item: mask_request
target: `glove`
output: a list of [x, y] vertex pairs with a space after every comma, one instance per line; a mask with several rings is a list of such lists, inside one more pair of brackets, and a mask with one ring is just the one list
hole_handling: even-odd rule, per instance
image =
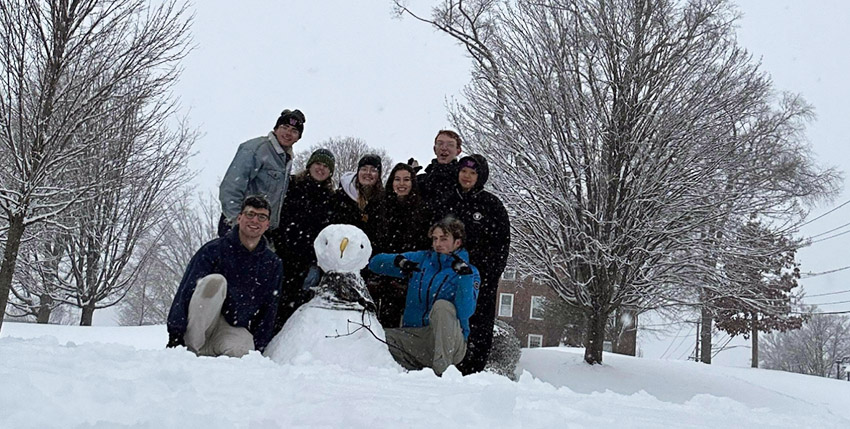
[[171, 333], [169, 333], [169, 340], [166, 346], [166, 348], [173, 348], [181, 346], [185, 346], [185, 343], [182, 335]]
[[452, 269], [459, 275], [468, 275], [473, 274], [471, 267], [463, 260], [457, 255], [453, 255], [454, 260], [452, 263]]
[[423, 167], [419, 165], [418, 161], [411, 157], [408, 161], [407, 164], [414, 169], [414, 174], [418, 173], [422, 168]]
[[406, 276], [410, 275], [414, 272], [418, 272], [421, 271], [418, 263], [409, 260], [405, 258], [401, 255], [397, 255], [394, 260], [394, 265], [400, 269], [402, 273]]

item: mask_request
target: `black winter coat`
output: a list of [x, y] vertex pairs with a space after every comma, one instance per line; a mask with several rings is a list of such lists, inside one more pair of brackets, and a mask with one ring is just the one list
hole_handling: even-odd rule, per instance
[[439, 164], [435, 158], [425, 169], [425, 173], [417, 176], [417, 181], [424, 205], [423, 206], [429, 223], [441, 220], [448, 213], [446, 203], [454, 191], [458, 181], [458, 161], [454, 160], [448, 164]]
[[495, 195], [477, 187], [465, 194], [456, 188], [453, 195], [447, 200], [447, 212], [452, 214], [464, 223], [466, 236], [464, 244], [470, 255], [470, 262], [479, 269], [483, 281], [497, 279], [505, 269], [510, 245], [510, 224], [507, 212], [501, 201]]
[[408, 199], [402, 200], [393, 195], [388, 195], [381, 203], [381, 212], [376, 243], [373, 243], [374, 253], [399, 253], [418, 250], [427, 250], [430, 246], [430, 239], [426, 236], [430, 225], [428, 214], [427, 216], [421, 199], [412, 200]]
[[333, 200], [333, 213], [331, 219], [331, 223], [338, 224], [349, 224], [357, 227], [364, 231], [373, 244], [373, 254], [375, 254], [374, 249], [374, 245], [378, 240], [378, 231], [380, 228], [382, 212], [382, 205], [380, 200], [368, 203], [363, 210], [360, 209], [358, 203], [347, 194], [344, 189], [340, 188], [334, 193]]
[[277, 253], [284, 262], [284, 275], [288, 277], [292, 274], [290, 270], [297, 270], [300, 274], [305, 275], [308, 268], [315, 263], [316, 258], [313, 248], [313, 242], [320, 231], [330, 224], [333, 205], [333, 192], [314, 180], [309, 176], [291, 180], [283, 205], [280, 216], [280, 227], [272, 233]]

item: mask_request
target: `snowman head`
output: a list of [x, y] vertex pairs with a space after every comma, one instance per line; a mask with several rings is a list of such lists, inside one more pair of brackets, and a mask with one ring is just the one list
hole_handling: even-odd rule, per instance
[[314, 248], [317, 258], [318, 265], [326, 272], [357, 272], [368, 264], [372, 249], [370, 241], [364, 232], [355, 226], [344, 224], [336, 224], [328, 226], [321, 231], [314, 242]]

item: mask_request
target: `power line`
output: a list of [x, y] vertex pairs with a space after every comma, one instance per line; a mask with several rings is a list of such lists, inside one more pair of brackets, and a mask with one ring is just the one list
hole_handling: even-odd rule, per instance
[[803, 223], [799, 226], [804, 226], [824, 217], [850, 203], [849, 199], [838, 206], [824, 213], [823, 214]]
[[816, 240], [811, 241], [807, 244], [809, 245], [827, 240], [846, 234], [850, 233], [850, 230], [842, 232], [826, 237]]
[[850, 293], [850, 289], [846, 290], [824, 293], [809, 295], [805, 295], [805, 298], [809, 298], [816, 297], [834, 295], [848, 293]]
[[846, 300], [842, 301], [831, 302], [821, 303], [814, 303], [816, 304], [808, 303], [803, 303], [806, 305], [817, 305], [815, 306], [830, 305], [839, 304], [850, 303], [850, 300]]
[[850, 314], [850, 310], [846, 310], [848, 311], [842, 311], [820, 312], [791, 312], [791, 314], [802, 315], [807, 315], [811, 316], [816, 315], [825, 315], [846, 314]]
[[801, 279], [803, 279], [815, 277], [845, 270], [850, 269], [850, 266], [847, 266], [843, 267], [818, 273], [801, 273]]
[[849, 222], [842, 225], [824, 232], [822, 233], [816, 234], [809, 237], [811, 239], [825, 235], [850, 225], [850, 222]]

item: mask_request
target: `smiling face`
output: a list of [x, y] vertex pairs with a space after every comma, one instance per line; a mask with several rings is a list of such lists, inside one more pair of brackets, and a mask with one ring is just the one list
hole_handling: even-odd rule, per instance
[[403, 197], [409, 195], [412, 188], [412, 178], [410, 172], [406, 170], [397, 170], [394, 175], [392, 184], [393, 190], [398, 196]]
[[284, 147], [284, 148], [288, 148], [295, 144], [301, 137], [300, 133], [297, 128], [291, 125], [286, 124], [282, 124], [277, 127], [273, 131], [280, 145]]
[[315, 162], [311, 164], [308, 170], [311, 177], [317, 182], [321, 182], [327, 179], [330, 175], [330, 169], [324, 164], [320, 162]]
[[445, 232], [441, 227], [435, 227], [431, 234], [432, 242], [432, 246], [435, 252], [448, 255], [461, 247], [461, 240], [453, 237], [451, 233]]
[[361, 185], [368, 186], [372, 186], [376, 184], [379, 178], [379, 172], [377, 168], [373, 166], [369, 165], [364, 165], [359, 168], [357, 173], [358, 181]]
[[435, 138], [434, 151], [438, 163], [443, 164], [447, 164], [456, 159], [460, 152], [460, 149], [457, 140], [446, 134], [440, 134]]
[[237, 221], [239, 228], [240, 239], [246, 239], [250, 241], [259, 239], [268, 228], [270, 220], [269, 218], [270, 212], [266, 209], [257, 208], [250, 206], [246, 206], [238, 216]]
[[474, 188], [478, 180], [478, 175], [477, 171], [471, 168], [467, 167], [463, 167], [460, 171], [458, 176], [460, 185], [463, 191], [467, 192]]

